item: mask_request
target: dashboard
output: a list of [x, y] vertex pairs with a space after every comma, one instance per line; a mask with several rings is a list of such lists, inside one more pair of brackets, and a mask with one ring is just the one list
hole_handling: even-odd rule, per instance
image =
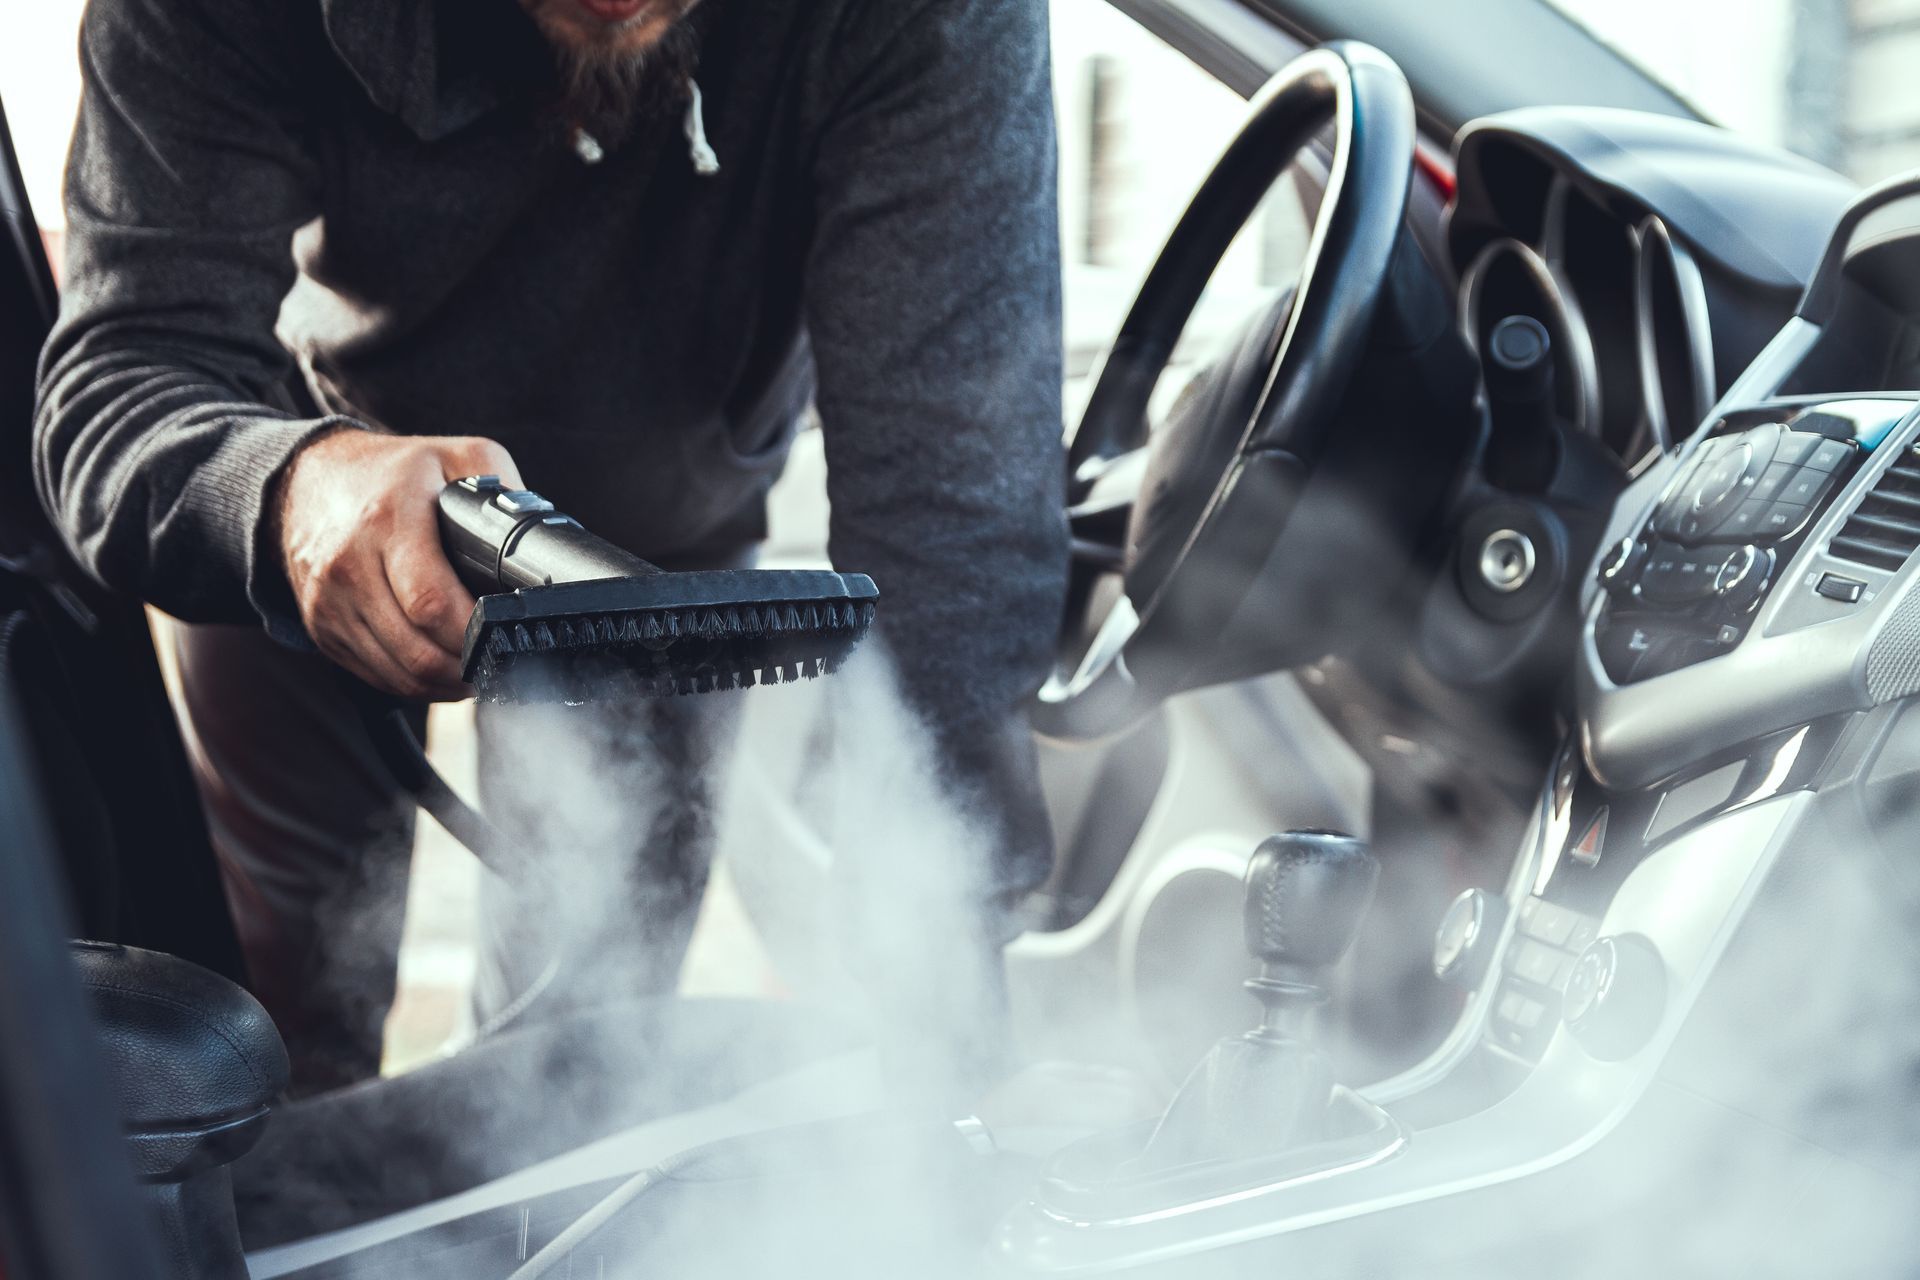
[[1604, 556], [1587, 608], [1580, 663], [1580, 717], [1587, 768], [1614, 787], [1647, 786], [1692, 767], [1707, 746], [1729, 748], [1824, 717], [1864, 710], [1920, 692], [1920, 596], [1914, 590], [1920, 541], [1920, 377], [1907, 353], [1920, 312], [1920, 177], [1870, 191], [1844, 213], [1793, 316], [1726, 394], [1706, 425], [1618, 504], [1618, 539]]
[[1573, 721], [1587, 774], [1616, 791], [1649, 787], [1680, 776], [1704, 758], [1837, 713], [1866, 709], [1920, 688], [1920, 595], [1912, 591], [1920, 549], [1920, 177], [1859, 194], [1835, 176], [1697, 124], [1602, 112], [1514, 112], [1469, 126], [1456, 146], [1460, 190], [1447, 227], [1463, 327], [1481, 357], [1490, 423], [1488, 448], [1457, 555], [1464, 606], [1432, 612], [1477, 638], [1440, 655], [1458, 670], [1497, 669], [1526, 647], [1557, 648], [1569, 634], [1576, 655]]
[[1415, 644], [1421, 663], [1445, 685], [1501, 698], [1518, 724], [1532, 708], [1563, 703], [1569, 657], [1578, 648], [1592, 563], [1621, 534], [1611, 526], [1621, 494], [1652, 476], [1661, 484], [1737, 380], [1792, 316], [1855, 189], [1834, 173], [1697, 122], [1606, 110], [1531, 108], [1475, 121], [1454, 143], [1457, 192], [1443, 231], [1460, 328], [1482, 366], [1489, 437], [1461, 495], [1452, 569], [1427, 592]]
[[[1512, 941], [1493, 976], [1484, 1043], [1503, 1060], [1540, 1061], [1620, 885], [1655, 851], [1729, 812], [1811, 782], [1836, 737], [1835, 713], [1864, 702], [1854, 689], [1920, 535], [1920, 383], [1902, 372], [1920, 368], [1920, 294], [1884, 288], [1886, 219], [1851, 253], [1832, 247], [1858, 193], [1836, 176], [1706, 127], [1622, 113], [1514, 112], [1470, 125], [1455, 145], [1459, 193], [1446, 230], [1462, 330], [1481, 363], [1489, 432], [1456, 547], [1456, 592], [1434, 591], [1422, 637], [1430, 665], [1460, 681], [1501, 680], [1538, 654], [1530, 700], [1564, 706], [1566, 721], [1537, 819], [1543, 861], [1512, 909]], [[1454, 932], [1496, 928], [1486, 894], [1466, 894]], [[1920, 688], [1920, 610], [1915, 611], [1914, 682]], [[1881, 255], [1871, 271], [1845, 270], [1866, 252]]]
[[[1663, 849], [1736, 812], [1826, 785], [1857, 724], [1876, 725], [1920, 692], [1920, 175], [1862, 193], [1793, 171], [1796, 161], [1712, 152], [1718, 141], [1672, 139], [1627, 159], [1603, 115], [1597, 127], [1548, 118], [1473, 125], [1459, 147], [1461, 194], [1449, 227], [1463, 327], [1482, 358], [1490, 423], [1487, 491], [1508, 535], [1559, 523], [1573, 602], [1574, 698], [1538, 815], [1542, 864], [1513, 905], [1512, 939], [1493, 972], [1485, 1042], [1498, 1057], [1538, 1065], [1559, 1027], [1597, 997], [1581, 976], [1624, 883]], [[1530, 436], [1557, 436], [1559, 453], [1600, 459], [1577, 484], [1564, 471], [1501, 468], [1496, 452]], [[1551, 350], [1532, 377], [1537, 403], [1522, 413], [1512, 351]], [[1648, 158], [1691, 151], [1678, 165], [1708, 187], [1744, 168], [1740, 182], [1711, 193]], [[1528, 631], [1489, 619], [1490, 638], [1530, 643]], [[1608, 513], [1590, 545], [1577, 536], [1590, 509]], [[1462, 895], [1462, 919], [1480, 924], [1488, 899]], [[1486, 561], [1481, 588], [1514, 562]], [[1474, 561], [1470, 518], [1461, 575]], [[1541, 617], [1562, 599], [1541, 594]], [[1515, 346], [1516, 325], [1535, 336]]]

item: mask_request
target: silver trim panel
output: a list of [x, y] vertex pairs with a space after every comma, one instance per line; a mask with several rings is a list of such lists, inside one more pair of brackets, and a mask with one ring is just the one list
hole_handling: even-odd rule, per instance
[[1677, 443], [1673, 433], [1686, 424], [1667, 422], [1665, 389], [1660, 376], [1658, 321], [1652, 291], [1652, 271], [1663, 257], [1680, 294], [1682, 334], [1677, 336], [1687, 347], [1693, 406], [1704, 407], [1712, 402], [1715, 383], [1710, 316], [1703, 276], [1690, 251], [1674, 239], [1663, 220], [1651, 215], [1638, 226], [1635, 292], [1636, 342], [1643, 407], [1655, 447], [1665, 452]]

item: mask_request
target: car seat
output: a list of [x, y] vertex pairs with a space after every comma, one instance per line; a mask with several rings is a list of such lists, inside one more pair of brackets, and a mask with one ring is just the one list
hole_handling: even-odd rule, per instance
[[242, 962], [182, 744], [164, 690], [143, 608], [102, 590], [72, 561], [37, 498], [31, 465], [35, 367], [56, 310], [55, 286], [0, 105], [0, 455], [11, 461], [0, 466], [0, 680], [24, 722], [25, 763], [47, 804], [76, 927], [85, 936], [174, 954], [238, 981]]

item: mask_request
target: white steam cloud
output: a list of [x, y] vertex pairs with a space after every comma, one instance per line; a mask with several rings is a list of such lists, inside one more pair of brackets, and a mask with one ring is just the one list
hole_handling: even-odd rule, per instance
[[[765, 919], [820, 1018], [877, 1047], [883, 1084], [850, 1108], [861, 1115], [698, 1147], [645, 1172], [593, 1209], [591, 1196], [526, 1235], [526, 1261], [497, 1239], [491, 1271], [418, 1259], [402, 1271], [373, 1260], [354, 1277], [661, 1276], [698, 1280], [771, 1272], [801, 1280], [987, 1276], [995, 1222], [1033, 1187], [1039, 1163], [1008, 1154], [1027, 1128], [1058, 1141], [1140, 1116], [1144, 1100], [1107, 1075], [1056, 1068], [1000, 1113], [1001, 1156], [983, 1157], [951, 1122], [979, 1100], [959, 1088], [1002, 1050], [987, 1040], [1001, 1001], [979, 916], [990, 829], [943, 794], [931, 741], [898, 694], [883, 652], [874, 645], [827, 683], [669, 704], [672, 714], [741, 711], [754, 698], [753, 742], [729, 749], [724, 733], [687, 748], [658, 725], [596, 709], [543, 709], [515, 718], [499, 760], [517, 798], [496, 814], [526, 806], [528, 859], [544, 889], [525, 906], [535, 933], [558, 942], [563, 974], [611, 986], [685, 904], [653, 902], [632, 861], [653, 831], [702, 837], [728, 815], [674, 779], [733, 769], [715, 796], [794, 791], [807, 826], [834, 860], [827, 894], [793, 898], [791, 919]], [[1189, 1255], [1153, 1274], [1216, 1276], [1421, 1274], [1492, 1280], [1551, 1274], [1589, 1280], [1622, 1276], [1875, 1277], [1915, 1274], [1920, 1120], [1920, 983], [1902, 878], [1865, 847], [1790, 854], [1732, 947], [1648, 1098], [1595, 1153], [1500, 1187], [1244, 1248]], [[661, 1045], [616, 1022], [601, 1024], [586, 1052], [622, 1110], [665, 1114], [683, 1106]], [[488, 1140], [509, 1145], [555, 1121], [554, 1109], [617, 1105], [606, 1096], [567, 1096], [539, 1077], [462, 1081], [489, 1094], [475, 1102], [501, 1115]], [[784, 1055], [765, 1037], [697, 1046], [707, 1070], [744, 1081], [780, 1072]], [[817, 1114], [846, 1116], [846, 1090], [826, 1088]], [[787, 856], [767, 826], [755, 828], [762, 859]], [[1404, 929], [1424, 934], [1433, 921], [1407, 918]]]

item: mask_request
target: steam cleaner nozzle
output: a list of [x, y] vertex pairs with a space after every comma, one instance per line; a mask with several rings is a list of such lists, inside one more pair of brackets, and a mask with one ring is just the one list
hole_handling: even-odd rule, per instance
[[879, 594], [871, 577], [823, 570], [724, 570], [669, 573], [597, 537], [537, 493], [508, 487], [491, 475], [449, 483], [439, 498], [442, 544], [462, 581], [479, 597], [464, 638], [463, 673], [483, 701], [581, 703], [623, 697], [697, 693], [775, 684], [828, 674], [837, 669], [870, 628]]

